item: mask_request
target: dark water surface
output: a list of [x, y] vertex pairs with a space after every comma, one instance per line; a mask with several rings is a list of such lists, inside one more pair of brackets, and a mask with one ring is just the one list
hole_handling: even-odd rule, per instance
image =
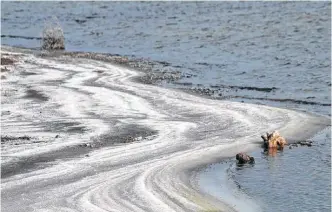
[[328, 128], [316, 135], [313, 139], [315, 141], [312, 147], [307, 147], [301, 146], [290, 149], [287, 147], [282, 151], [277, 152], [275, 156], [268, 155], [262, 151], [257, 151], [250, 153], [255, 159], [256, 163], [253, 165], [246, 165], [242, 167], [238, 167], [235, 162], [235, 158], [225, 162], [209, 166], [201, 175], [200, 185], [208, 192], [225, 199], [240, 211], [287, 211], [291, 212], [296, 211], [316, 211], [318, 212], [331, 210], [331, 155], [330, 147], [331, 135], [331, 128]]
[[[208, 88], [212, 90], [211, 95], [220, 98], [308, 111], [331, 116], [331, 11], [331, 2], [194, 2], [78, 2], [1, 2], [1, 44], [36, 48], [40, 47], [41, 35], [45, 20], [49, 20], [52, 16], [56, 16], [64, 30], [67, 51], [92, 51], [113, 53], [160, 61], [167, 61], [170, 65], [194, 76], [165, 86], [192, 89]], [[258, 151], [253, 153], [256, 160], [255, 167], [239, 169], [229, 164], [215, 164], [203, 173], [202, 186], [213, 193], [209, 187], [215, 187], [218, 196], [219, 183], [223, 175], [228, 183], [236, 185], [236, 191], [249, 198], [264, 211], [329, 211], [331, 204], [330, 198], [331, 184], [331, 142], [330, 129], [317, 135], [314, 146], [310, 148], [300, 147], [279, 153], [275, 157], [267, 156]]]

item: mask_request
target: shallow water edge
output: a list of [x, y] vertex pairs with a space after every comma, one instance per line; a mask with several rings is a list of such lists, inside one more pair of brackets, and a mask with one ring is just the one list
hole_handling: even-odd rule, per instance
[[[99, 207], [115, 207], [124, 211], [129, 211], [134, 208], [152, 211], [162, 208], [167, 210], [184, 211], [221, 208], [231, 211], [233, 207], [209, 195], [200, 193], [188, 174], [192, 170], [220, 160], [224, 157], [230, 157], [240, 151], [248, 150], [258, 145], [256, 138], [262, 131], [278, 129], [289, 138], [301, 137], [296, 127], [300, 127], [307, 132], [303, 137], [308, 136], [329, 123], [329, 119], [289, 110], [258, 105], [208, 99], [182, 92], [177, 89], [170, 89], [136, 82], [143, 74], [120, 66], [115, 66], [103, 60], [92, 60], [88, 58], [76, 58], [70, 55], [36, 56], [28, 53], [21, 55], [22, 59], [1, 86], [5, 89], [19, 88], [19, 92], [8, 93], [2, 97], [2, 110], [11, 111], [4, 118], [3, 132], [9, 135], [23, 133], [37, 138], [42, 131], [45, 137], [56, 137], [55, 132], [44, 130], [49, 126], [44, 123], [61, 119], [67, 121], [74, 119], [78, 128], [69, 131], [66, 125], [59, 128], [60, 139], [41, 143], [18, 143], [18, 145], [2, 144], [2, 157], [8, 165], [25, 156], [40, 155], [39, 150], [50, 152], [56, 151], [61, 147], [73, 146], [90, 143], [100, 136], [118, 132], [119, 126], [124, 127], [133, 124], [144, 126], [157, 132], [157, 137], [123, 145], [94, 147], [87, 157], [58, 158], [44, 167], [24, 173], [16, 174], [3, 179], [4, 191], [3, 207], [9, 211], [21, 209], [31, 209], [42, 210], [48, 208], [48, 204], [54, 205], [54, 210], [64, 207], [70, 210], [75, 208], [82, 209], [81, 201], [88, 199], [90, 203]], [[11, 205], [9, 197], [14, 196], [19, 192], [32, 194], [31, 203], [17, 196], [20, 206]], [[27, 98], [22, 92], [34, 90], [45, 98], [39, 99]], [[55, 200], [37, 194], [48, 192], [49, 188], [59, 197]], [[75, 182], [69, 193], [64, 194], [55, 189], [60, 185], [63, 189], [70, 186]], [[108, 199], [101, 203], [98, 197], [106, 190], [110, 193]], [[29, 183], [30, 191], [23, 190], [25, 183], [20, 183], [20, 179]], [[121, 188], [130, 192], [118, 199]], [[105, 57], [123, 63], [122, 57]], [[93, 190], [85, 191], [86, 179]], [[13, 103], [20, 105], [16, 110], [10, 109]], [[43, 197], [45, 204], [34, 202]], [[45, 191], [43, 183], [48, 183], [49, 187]], [[55, 175], [62, 183], [52, 180]], [[70, 164], [82, 164], [76, 168]], [[140, 198], [142, 193], [146, 194], [146, 198]], [[70, 198], [70, 204], [63, 201]], [[27, 72], [35, 74], [22, 74]], [[90, 205], [89, 210], [94, 210]]]

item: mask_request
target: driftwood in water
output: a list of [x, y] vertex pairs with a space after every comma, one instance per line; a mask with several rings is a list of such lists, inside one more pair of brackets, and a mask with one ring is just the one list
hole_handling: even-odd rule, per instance
[[272, 134], [266, 133], [266, 135], [262, 135], [261, 138], [262, 138], [264, 142], [264, 146], [266, 149], [273, 148], [279, 149], [283, 149], [287, 142], [284, 137], [283, 137], [276, 131], [275, 131], [271, 133]]

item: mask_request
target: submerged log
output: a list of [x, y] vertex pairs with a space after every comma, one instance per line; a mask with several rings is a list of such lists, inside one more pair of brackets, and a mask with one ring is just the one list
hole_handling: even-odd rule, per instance
[[248, 155], [245, 153], [239, 153], [236, 155], [236, 159], [237, 159], [239, 164], [251, 163], [251, 164], [255, 162], [254, 159], [255, 158]]

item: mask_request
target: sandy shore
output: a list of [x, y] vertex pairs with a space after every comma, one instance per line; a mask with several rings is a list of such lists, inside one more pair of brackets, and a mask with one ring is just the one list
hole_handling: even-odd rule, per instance
[[[199, 168], [235, 155], [238, 151], [247, 151], [259, 146], [260, 134], [277, 129], [290, 141], [308, 138], [330, 123], [329, 119], [309, 114], [264, 106], [208, 99], [186, 93], [179, 90], [168, 89], [145, 83], [137, 79], [147, 79], [144, 70], [136, 71], [128, 62], [121, 59], [109, 60], [95, 54], [78, 56], [70, 53], [54, 55], [35, 55], [29, 50], [16, 50], [9, 47], [1, 47], [2, 55], [13, 58], [16, 62], [8, 67], [9, 71], [1, 81], [1, 111], [2, 117], [1, 136], [9, 138], [1, 141], [2, 199], [1, 209], [5, 211], [235, 211], [232, 207], [225, 202], [201, 191], [198, 186], [195, 177]], [[22, 139], [25, 135], [30, 139]]]

